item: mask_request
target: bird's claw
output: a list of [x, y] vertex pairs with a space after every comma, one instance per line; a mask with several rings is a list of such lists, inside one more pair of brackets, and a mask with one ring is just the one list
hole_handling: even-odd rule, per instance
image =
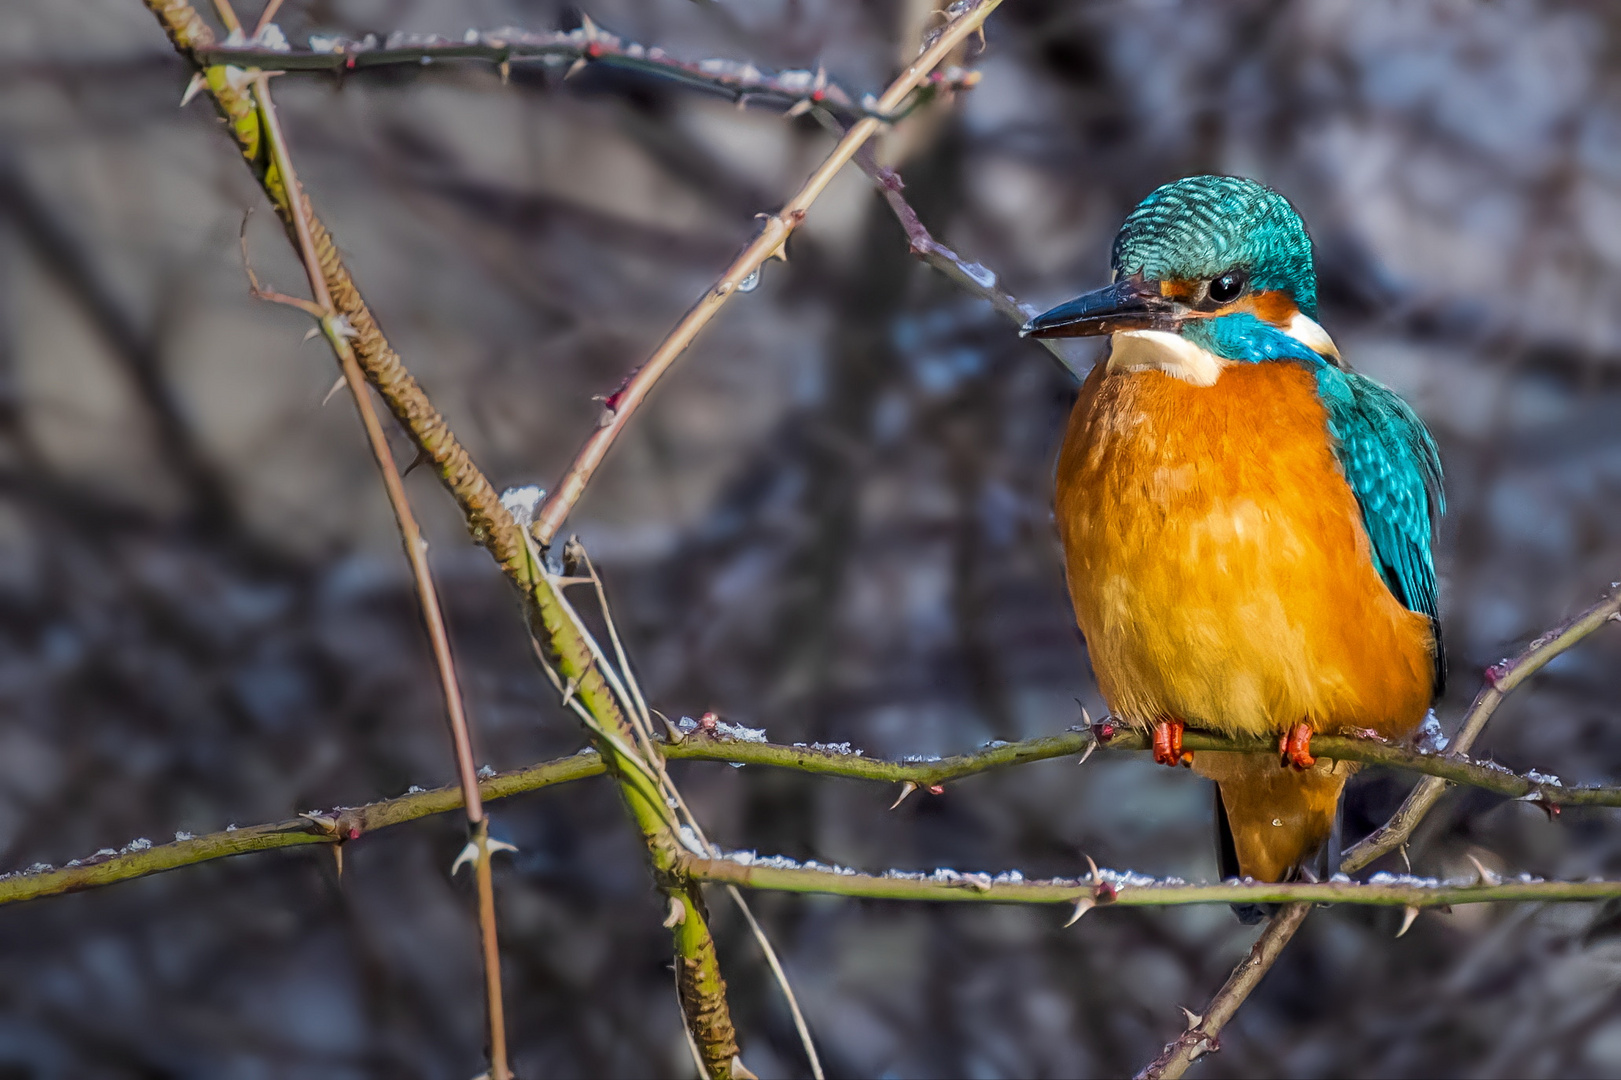
[[1168, 720], [1155, 723], [1153, 727], [1153, 754], [1156, 763], [1172, 767], [1180, 765], [1191, 766], [1193, 759], [1193, 752], [1183, 749], [1183, 740], [1185, 724], [1182, 720]]
[[1312, 767], [1317, 761], [1310, 751], [1312, 729], [1307, 723], [1299, 723], [1279, 738], [1279, 750], [1282, 763], [1286, 767], [1291, 766], [1297, 770], [1303, 771]]

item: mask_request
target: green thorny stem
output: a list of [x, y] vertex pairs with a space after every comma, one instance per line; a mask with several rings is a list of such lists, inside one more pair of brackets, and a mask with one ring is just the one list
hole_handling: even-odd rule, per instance
[[[489, 1037], [491, 1080], [512, 1080], [508, 1063], [488, 820], [479, 794], [469, 722], [462, 697], [447, 630], [427, 556], [427, 548], [405, 490], [404, 483], [363, 376], [331, 298], [309, 230], [308, 209], [270, 93], [268, 73], [253, 73], [252, 91], [271, 165], [286, 191], [291, 192], [292, 232], [314, 296], [313, 303], [261, 293], [249, 272], [254, 292], [300, 308], [315, 317], [337, 360], [360, 417], [392, 507], [418, 595], [419, 605], [439, 674], [468, 826], [468, 853], [472, 855]], [[227, 0], [216, 0], [222, 12], [232, 11]]]
[[203, 67], [195, 54], [215, 44], [214, 34], [187, 0], [144, 0], [177, 50], [205, 80], [209, 94], [297, 249], [312, 249], [333, 308], [343, 320], [342, 335], [365, 377], [375, 388], [461, 508], [473, 537], [487, 548], [524, 598], [529, 620], [601, 727], [591, 735], [645, 839], [658, 885], [681, 904], [687, 918], [674, 929], [683, 1011], [711, 1077], [730, 1078], [737, 1055], [736, 1039], [698, 884], [676, 874], [679, 845], [662, 812], [662, 803], [619, 748], [633, 743], [632, 733], [578, 633], [562, 613], [555, 589], [533, 562], [523, 532], [382, 333], [343, 262], [336, 245], [301, 191], [297, 211], [265, 137], [260, 113], [241, 73], [221, 66]]
[[[237, 828], [152, 846], [138, 841], [122, 852], [106, 851], [60, 868], [41, 866], [0, 876], [0, 905], [95, 888], [226, 857], [311, 844], [343, 844], [377, 830], [456, 810], [464, 805], [459, 787], [450, 786], [415, 792], [361, 806], [308, 813], [286, 821]], [[1074, 731], [993, 746], [941, 759], [892, 761], [856, 753], [711, 736], [699, 731], [656, 747], [664, 759], [706, 761], [787, 769], [812, 775], [901, 784], [903, 793], [931, 788], [991, 771], [1098, 751], [1142, 752], [1147, 741], [1132, 732], [1100, 743], [1089, 731]], [[1522, 788], [1538, 791], [1534, 801], [1552, 804], [1621, 807], [1621, 787], [1556, 787], [1469, 761], [1467, 773], [1454, 773], [1448, 759], [1369, 740], [1338, 739], [1332, 756], [1437, 775], [1429, 770], [1444, 770], [1459, 782], [1511, 797]], [[482, 800], [498, 800], [604, 774], [607, 766], [594, 749], [496, 775], [479, 781]], [[1189, 731], [1183, 745], [1200, 750], [1276, 754], [1274, 746]], [[1357, 902], [1354, 893], [1341, 902]]]

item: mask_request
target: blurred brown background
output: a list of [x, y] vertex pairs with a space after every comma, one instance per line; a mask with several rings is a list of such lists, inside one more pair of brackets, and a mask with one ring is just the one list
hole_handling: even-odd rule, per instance
[[[260, 277], [301, 293], [301, 275], [250, 177], [205, 102], [177, 109], [184, 69], [136, 0], [20, 0], [0, 14], [0, 860], [8, 869], [451, 781], [436, 688], [388, 509], [347, 400], [321, 407], [335, 370], [301, 315], [248, 298], [236, 239], [243, 212]], [[1442, 444], [1450, 506], [1438, 546], [1455, 719], [1486, 666], [1588, 601], [1621, 572], [1621, 13], [1601, 3], [1010, 1], [992, 17], [979, 88], [914, 120], [889, 146], [928, 225], [1032, 303], [1054, 302], [1103, 282], [1114, 227], [1153, 185], [1202, 170], [1253, 174], [1294, 198], [1317, 237], [1327, 325], [1351, 361], [1414, 401]], [[863, 176], [847, 171], [755, 292], [731, 302], [634, 424], [570, 523], [600, 562], [652, 703], [672, 715], [713, 710], [786, 741], [850, 740], [876, 754], [943, 753], [1062, 729], [1101, 707], [1070, 617], [1050, 522], [1051, 465], [1073, 384], [1042, 351], [909, 256], [903, 236]], [[551, 483], [595, 421], [599, 395], [632, 369], [831, 145], [822, 129], [623, 72], [562, 73], [465, 65], [279, 79], [277, 94], [304, 181], [395, 344], [497, 484]], [[351, 844], [341, 885], [323, 851], [264, 854], [0, 911], [0, 1077], [466, 1077], [480, 1059], [482, 1006], [467, 883], [446, 878], [462, 830], [445, 817]], [[1252, 939], [1224, 908], [1099, 911], [1067, 931], [1054, 910], [938, 907], [760, 895], [757, 909], [781, 948], [834, 1077], [1097, 1077], [1132, 1072], [1201, 1005]], [[1396, 912], [1319, 912], [1199, 1070], [1205, 1076], [1621, 1075], [1621, 916], [1593, 907], [1503, 907], [1426, 916], [1395, 942]], [[971, 779], [887, 813], [893, 790], [761, 770], [694, 765], [678, 777], [713, 836], [727, 844], [854, 865], [1074, 874], [1085, 863], [1212, 878], [1210, 794], [1196, 777], [1106, 753]], [[612, 789], [594, 780], [494, 805], [496, 831], [522, 850], [497, 876], [515, 1065], [524, 1077], [688, 1075], [657, 898]], [[602, 0], [587, 12], [608, 30], [685, 56], [815, 68], [858, 92], [884, 86], [929, 4]], [[507, 769], [573, 750], [583, 741], [532, 664], [512, 597], [430, 476], [409, 483], [429, 530], [484, 762]], [[1589, 781], [1621, 776], [1621, 637], [1610, 632], [1563, 657], [1498, 715], [1481, 749], [1507, 764]], [[1621, 874], [1621, 822], [1453, 793], [1414, 842], [1418, 872], [1469, 873], [1469, 862], [1568, 877]], [[548, 0], [289, 0], [278, 20], [288, 34], [571, 27], [579, 10]], [[764, 1077], [804, 1074], [787, 1014], [738, 918], [716, 905], [746, 1060]], [[1350, 797], [1348, 840], [1383, 820], [1409, 778], [1368, 772]]]

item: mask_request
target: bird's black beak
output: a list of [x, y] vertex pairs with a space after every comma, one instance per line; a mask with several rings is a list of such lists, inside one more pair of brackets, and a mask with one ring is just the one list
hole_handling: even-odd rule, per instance
[[1174, 330], [1179, 323], [1179, 305], [1173, 300], [1160, 294], [1157, 283], [1145, 281], [1139, 274], [1083, 295], [1030, 319], [1020, 330], [1021, 337], [1048, 338], [1098, 336], [1126, 330]]

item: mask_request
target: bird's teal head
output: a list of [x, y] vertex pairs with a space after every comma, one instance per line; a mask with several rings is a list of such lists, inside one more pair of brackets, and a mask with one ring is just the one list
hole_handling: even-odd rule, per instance
[[1031, 318], [1020, 333], [1041, 338], [1116, 334], [1116, 355], [1126, 346], [1132, 357], [1144, 354], [1145, 344], [1192, 357], [1194, 348], [1208, 359], [1207, 366], [1230, 362], [1292, 359], [1309, 362], [1337, 361], [1337, 350], [1316, 322], [1317, 298], [1312, 243], [1299, 214], [1284, 196], [1253, 180], [1224, 176], [1192, 176], [1159, 187], [1132, 210], [1115, 238], [1112, 251], [1113, 284]]

